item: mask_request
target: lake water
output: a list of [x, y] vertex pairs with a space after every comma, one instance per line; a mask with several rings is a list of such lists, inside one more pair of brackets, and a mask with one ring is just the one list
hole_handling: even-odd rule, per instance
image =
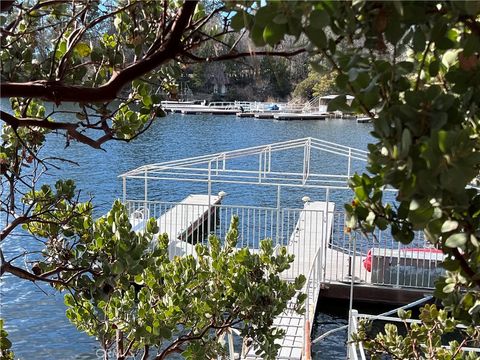
[[[64, 137], [51, 136], [44, 150], [46, 154], [73, 159], [81, 164], [78, 168], [64, 165], [60, 171], [53, 171], [47, 181], [53, 181], [59, 177], [75, 179], [78, 187], [84, 195], [94, 195], [97, 214], [102, 214], [108, 210], [113, 200], [122, 196], [122, 185], [119, 174], [145, 164], [165, 161], [305, 137], [314, 137], [366, 150], [370, 138], [371, 125], [348, 120], [306, 121], [283, 121], [242, 119], [231, 116], [194, 116], [171, 115], [157, 120], [147, 132], [131, 143], [111, 142], [105, 145], [106, 151], [96, 151], [84, 145], [73, 144], [64, 149]], [[1, 316], [5, 322], [18, 359], [97, 359], [96, 351], [98, 347], [95, 340], [77, 331], [66, 318], [62, 294], [56, 294], [47, 286], [40, 286], [5, 275], [1, 280], [0, 296]], [[345, 332], [334, 336], [313, 347], [313, 357], [325, 359], [345, 358]], [[314, 336], [346, 323], [345, 311], [333, 311], [322, 310], [317, 315], [313, 330]], [[7, 254], [17, 254], [25, 248], [31, 249], [38, 245], [21, 234], [16, 234], [5, 241], [2, 247]], [[171, 184], [167, 194], [173, 197], [178, 194], [183, 196], [186, 185]], [[300, 206], [300, 193], [294, 196]]]

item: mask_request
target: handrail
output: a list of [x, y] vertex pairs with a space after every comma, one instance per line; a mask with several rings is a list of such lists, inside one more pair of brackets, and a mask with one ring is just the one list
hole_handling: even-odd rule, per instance
[[[307, 276], [306, 278], [305, 289], [307, 293], [304, 318], [304, 327], [305, 331], [303, 340], [304, 354], [306, 354], [307, 360], [311, 360], [308, 357], [310, 353], [311, 344], [308, 337], [306, 336], [310, 337], [310, 332], [307, 333], [307, 330], [310, 330], [310, 326], [313, 322], [313, 318], [315, 315], [315, 309], [312, 311], [310, 311], [310, 299], [308, 295], [310, 290], [311, 284], [313, 284], [313, 300], [315, 304], [315, 297], [319, 296], [320, 289], [320, 285], [322, 281], [321, 261], [320, 257], [324, 254], [323, 253], [324, 246], [319, 246], [318, 248]], [[328, 211], [323, 215], [328, 217]]]

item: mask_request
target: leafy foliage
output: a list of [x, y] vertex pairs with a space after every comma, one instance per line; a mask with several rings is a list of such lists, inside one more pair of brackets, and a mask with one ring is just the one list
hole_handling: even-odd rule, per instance
[[[186, 358], [211, 358], [226, 351], [218, 340], [220, 336], [233, 327], [237, 328], [243, 337], [250, 339], [265, 359], [274, 359], [280, 346], [273, 342], [284, 334], [273, 326], [273, 319], [285, 309], [287, 303], [304, 286], [305, 278], [300, 276], [293, 284], [280, 279], [279, 274], [288, 268], [293, 259], [283, 247], [275, 256], [270, 240], [261, 241], [260, 253], [254, 254], [247, 249], [236, 249], [238, 218], [234, 218], [223, 245], [217, 237], [211, 235], [208, 246], [196, 244], [196, 256], [191, 255], [169, 259], [168, 248], [168, 238], [164, 235], [158, 236], [158, 226], [153, 218], [148, 221], [145, 232], [133, 233], [125, 208], [120, 202], [116, 202], [109, 214], [97, 220], [87, 219], [88, 226], [76, 229], [82, 241], [72, 251], [71, 264], [92, 264], [89, 274], [76, 278], [67, 285], [70, 293], [65, 296], [65, 303], [68, 307], [67, 316], [79, 329], [97, 337], [106, 350], [116, 342], [119, 332], [128, 346], [122, 356], [155, 346], [158, 353], [157, 358], [161, 359], [172, 353], [183, 353]], [[303, 295], [297, 298], [294, 309], [303, 312]]]
[[12, 346], [11, 342], [8, 338], [8, 334], [6, 330], [4, 328], [3, 319], [0, 319], [0, 357], [3, 359], [10, 360], [14, 360], [14, 353], [10, 350]]
[[[479, 329], [470, 329], [466, 330], [457, 328], [458, 322], [450, 318], [445, 310], [439, 309], [434, 305], [426, 305], [421, 311], [419, 318], [422, 322], [408, 322], [411, 318], [411, 311], [400, 311], [398, 315], [403, 321], [407, 335], [401, 335], [397, 327], [390, 323], [386, 324], [384, 332], [378, 334], [372, 338], [369, 334], [371, 330], [371, 323], [363, 321], [360, 325], [360, 330], [354, 337], [353, 341], [361, 341], [372, 359], [382, 359], [386, 354], [395, 359], [437, 359], [441, 360], [454, 359], [477, 359], [478, 355], [474, 352], [462, 352], [462, 346], [478, 346]], [[462, 341], [452, 340], [448, 342], [448, 347], [443, 346], [445, 337], [453, 334]]]
[[308, 73], [307, 78], [297, 84], [293, 92], [292, 96], [295, 98], [299, 98], [303, 100], [308, 100], [314, 97], [318, 96], [322, 96], [334, 93], [337, 93], [335, 82], [336, 74], [332, 72], [326, 73], [325, 71], [319, 72], [312, 70]]

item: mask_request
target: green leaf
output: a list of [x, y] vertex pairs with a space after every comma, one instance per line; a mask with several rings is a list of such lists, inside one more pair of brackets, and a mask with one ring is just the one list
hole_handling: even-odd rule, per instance
[[328, 13], [324, 10], [323, 11], [315, 9], [310, 14], [310, 19], [309, 17], [310, 23], [310, 27], [318, 29], [322, 29], [328, 26], [330, 22], [330, 18]]
[[452, 293], [455, 289], [455, 284], [450, 283], [450, 284], [445, 285], [442, 290], [445, 294]]
[[450, 248], [456, 248], [461, 247], [466, 244], [466, 243], [468, 239], [468, 235], [465, 233], [456, 233], [447, 238], [444, 245]]
[[56, 52], [55, 55], [56, 58], [59, 59], [65, 54], [67, 47], [67, 43], [65, 40], [61, 40], [59, 44]]
[[442, 64], [446, 67], [448, 68], [452, 66], [456, 63], [458, 62], [458, 55], [460, 50], [458, 49], [454, 49], [452, 50], [446, 51], [442, 57]]
[[347, 104], [345, 95], [339, 95], [329, 102], [327, 108], [328, 111], [334, 111], [338, 110], [343, 111], [348, 111], [351, 109], [350, 108]]
[[245, 13], [242, 11], [238, 11], [231, 19], [230, 25], [234, 31], [239, 31], [245, 27]]
[[260, 8], [259, 8], [254, 17], [254, 22], [255, 26], [265, 27], [269, 22], [270, 23], [273, 17], [274, 12], [271, 11], [271, 7], [265, 6]]
[[75, 305], [75, 301], [73, 295], [71, 294], [66, 294], [64, 298], [64, 302], [66, 306], [73, 307]]
[[424, 204], [418, 208], [414, 210], [409, 212], [408, 218], [412, 223], [413, 228], [419, 230], [425, 227], [426, 223], [430, 221], [434, 212], [434, 208], [428, 204]]
[[267, 25], [264, 29], [263, 34], [263, 38], [267, 44], [273, 46], [275, 45], [282, 40], [286, 29], [286, 26], [273, 23]]
[[120, 24], [122, 23], [122, 19], [121, 16], [117, 15], [114, 20], [114, 24], [115, 28], [119, 29]]
[[283, 24], [288, 24], [288, 18], [285, 14], [281, 13], [279, 14], [278, 14], [273, 18], [273, 22], [276, 24], [285, 25]]
[[327, 45], [327, 38], [325, 34], [322, 30], [315, 28], [314, 27], [310, 25], [304, 29], [305, 33], [311, 42], [316, 46], [321, 49], [325, 48]]
[[443, 224], [441, 228], [441, 232], [443, 233], [447, 233], [457, 229], [459, 225], [458, 221], [452, 220], [446, 220]]
[[264, 28], [256, 24], [252, 27], [251, 32], [251, 37], [253, 41], [256, 46], [265, 46], [266, 44], [263, 35]]
[[388, 18], [389, 22], [387, 27], [385, 30], [385, 36], [388, 41], [394, 45], [398, 43], [404, 34], [404, 30], [402, 28], [398, 17], [390, 17]]
[[418, 52], [422, 52], [425, 48], [426, 44], [426, 37], [424, 32], [421, 28], [417, 28], [413, 37], [413, 47], [414, 51]]

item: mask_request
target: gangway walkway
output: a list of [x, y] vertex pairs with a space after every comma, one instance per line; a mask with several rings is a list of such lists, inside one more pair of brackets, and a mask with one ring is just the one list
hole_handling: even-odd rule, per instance
[[[293, 309], [294, 299], [287, 305], [287, 310], [274, 320], [274, 325], [284, 330], [287, 334], [278, 342], [281, 346], [277, 359], [302, 359], [305, 347], [304, 336], [308, 330], [304, 329], [307, 319], [311, 325], [314, 317], [320, 288], [323, 259], [327, 256], [325, 251], [329, 242], [332, 232], [335, 203], [327, 202], [317, 201], [313, 202], [306, 202], [287, 246], [287, 253], [295, 255], [295, 259], [290, 268], [281, 275], [285, 280], [292, 280], [303, 273], [307, 278], [307, 282], [301, 291], [307, 295], [305, 316], [297, 314]], [[262, 359], [255, 354], [253, 347], [247, 353], [245, 358], [249, 360]], [[305, 269], [311, 270], [307, 275]]]

